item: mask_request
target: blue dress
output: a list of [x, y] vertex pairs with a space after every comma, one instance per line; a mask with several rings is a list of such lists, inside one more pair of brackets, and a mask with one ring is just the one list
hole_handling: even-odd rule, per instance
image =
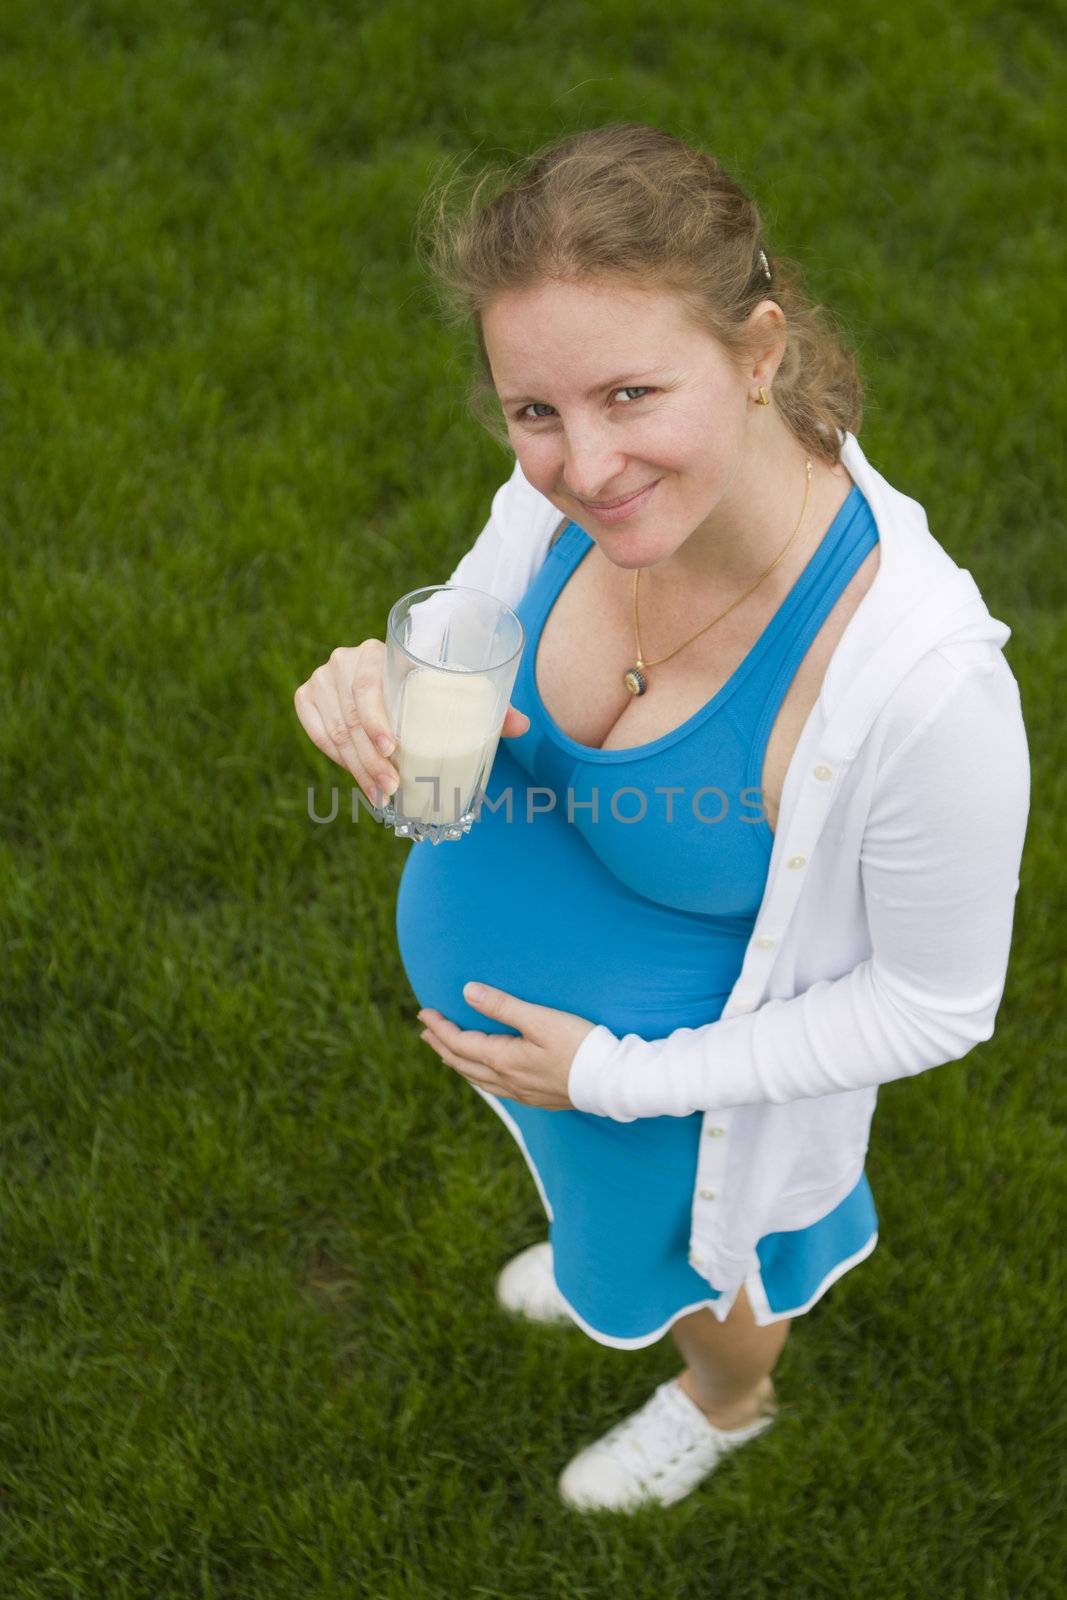
[[[789, 685], [823, 621], [879, 536], [868, 502], [855, 485], [805, 568], [746, 657], [702, 708], [666, 735], [640, 746], [608, 750], [581, 745], [556, 725], [538, 696], [534, 668], [542, 626], [563, 587], [595, 542], [574, 522], [565, 529], [516, 608], [527, 635], [511, 701], [531, 719], [525, 735], [500, 741], [479, 815], [462, 840], [410, 846], [399, 887], [396, 920], [399, 953], [416, 997], [467, 1030], [515, 1032], [467, 1005], [461, 989], [471, 979], [652, 1041], [718, 1019], [739, 973], [763, 894], [774, 836], [759, 807], [762, 770], [768, 735]], [[718, 1299], [720, 1292], [690, 1266], [689, 1239], [702, 1113], [621, 1121], [579, 1111], [529, 1106], [479, 1090], [520, 1144], [548, 1216], [556, 1282], [581, 1328], [602, 1344], [632, 1349], [658, 1341], [677, 1318]], [[757, 1245], [758, 1268], [745, 1284], [758, 1322], [803, 1313], [847, 1269], [872, 1251], [877, 1239], [877, 1216], [865, 1172], [851, 1193], [826, 1216], [803, 1229], [767, 1235]]]

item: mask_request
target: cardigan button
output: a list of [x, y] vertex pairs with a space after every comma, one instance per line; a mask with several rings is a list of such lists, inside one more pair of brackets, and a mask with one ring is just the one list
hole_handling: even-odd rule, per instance
[[830, 779], [833, 775], [832, 768], [823, 764], [819, 764], [813, 770], [814, 776], [818, 779], [825, 781]]
[[787, 865], [790, 869], [795, 869], [803, 867], [806, 863], [806, 858], [802, 854], [788, 858]]
[[773, 949], [778, 942], [772, 937], [763, 935], [756, 938], [755, 943], [758, 948], [765, 949]]
[[714, 1200], [716, 1196], [714, 1190], [703, 1188], [699, 1190], [699, 1198], [706, 1200]]
[[714, 1137], [723, 1136], [725, 1133], [725, 1129], [720, 1126], [708, 1127], [705, 1134], [709, 1137]]

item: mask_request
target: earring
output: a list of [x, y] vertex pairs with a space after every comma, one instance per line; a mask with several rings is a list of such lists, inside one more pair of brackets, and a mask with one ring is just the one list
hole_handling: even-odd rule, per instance
[[759, 391], [759, 399], [757, 403], [765, 406], [769, 404], [769, 399], [765, 387], [761, 385]]

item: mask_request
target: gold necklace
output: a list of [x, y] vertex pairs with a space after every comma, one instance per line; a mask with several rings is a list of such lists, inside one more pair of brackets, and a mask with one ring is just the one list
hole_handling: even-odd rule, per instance
[[637, 591], [641, 568], [635, 568], [633, 583], [633, 617], [637, 659], [635, 665], [624, 673], [624, 681], [631, 694], [644, 695], [648, 686], [647, 669], [651, 666], [662, 664], [725, 616], [746, 598], [769, 574], [782, 559], [799, 532], [806, 512], [812, 479], [812, 462], [810, 456], [806, 461], [806, 485], [801, 515], [796, 528], [777, 558], [743, 594], [721, 613], [668, 655], [649, 663], [643, 659], [638, 628], [637, 607]]

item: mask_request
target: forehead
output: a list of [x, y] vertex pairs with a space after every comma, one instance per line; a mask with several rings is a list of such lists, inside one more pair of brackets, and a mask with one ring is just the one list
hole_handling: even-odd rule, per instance
[[482, 312], [482, 333], [497, 389], [523, 387], [565, 377], [579, 382], [627, 368], [675, 361], [697, 333], [680, 300], [668, 291], [607, 283], [553, 283], [494, 296]]

